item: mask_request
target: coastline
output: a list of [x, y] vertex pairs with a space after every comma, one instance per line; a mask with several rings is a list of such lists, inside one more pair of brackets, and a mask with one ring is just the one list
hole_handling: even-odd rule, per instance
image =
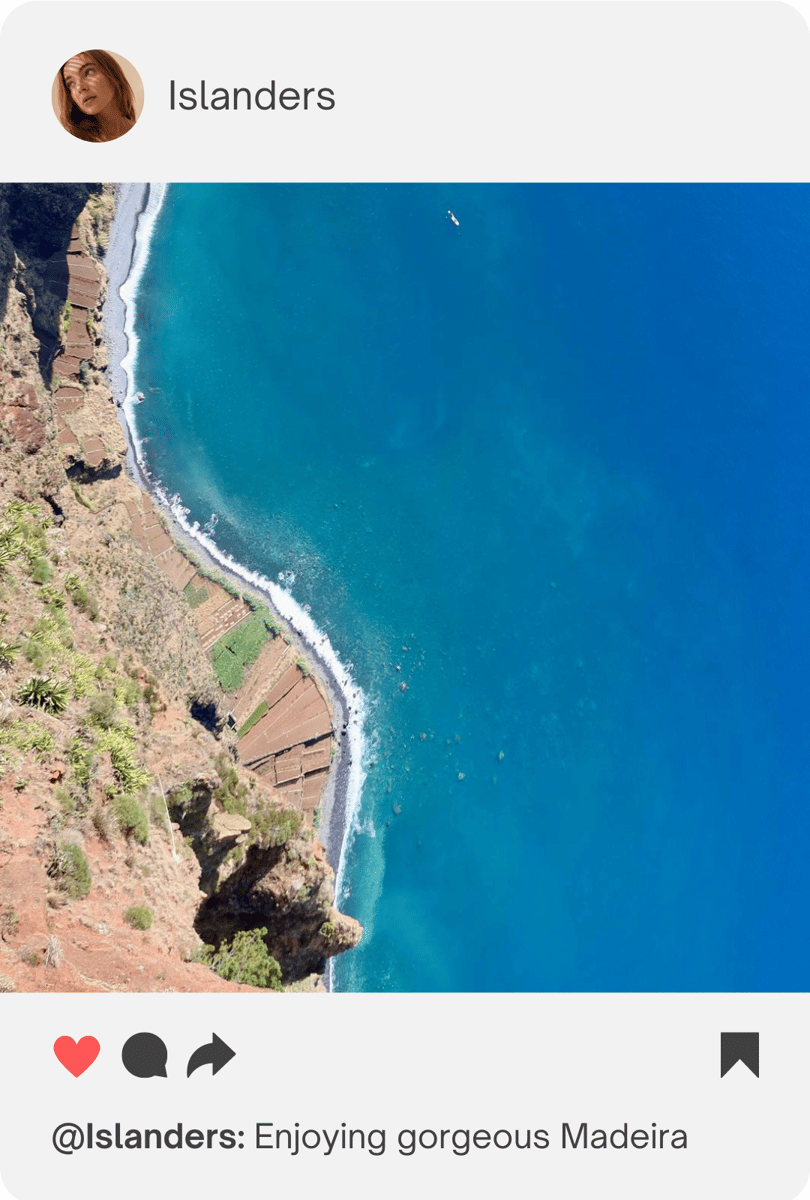
[[[116, 187], [116, 209], [104, 262], [108, 277], [107, 293], [103, 308], [103, 329], [109, 357], [108, 379], [127, 444], [126, 469], [130, 477], [151, 496], [167, 522], [172, 539], [193, 552], [209, 568], [226, 576], [242, 592], [260, 597], [288, 625], [299, 649], [316, 663], [318, 682], [324, 687], [331, 709], [336, 752], [321, 801], [318, 834], [335, 874], [335, 905], [339, 907], [349, 836], [356, 817], [365, 773], [362, 765], [364, 697], [338, 659], [327, 638], [282, 588], [230, 559], [196, 526], [188, 525], [179, 497], [168, 497], [158, 482], [152, 479], [140, 447], [134, 420], [134, 382], [132, 372], [137, 351], [132, 322], [135, 296], [148, 253], [149, 229], [141, 228], [151, 202], [150, 193], [155, 184], [119, 183]], [[152, 223], [158, 214], [164, 193], [161, 189], [151, 215]], [[326, 986], [331, 991], [331, 958], [325, 973]]]

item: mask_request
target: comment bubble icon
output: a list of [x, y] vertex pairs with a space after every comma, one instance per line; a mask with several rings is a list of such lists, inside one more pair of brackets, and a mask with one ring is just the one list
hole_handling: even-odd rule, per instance
[[161, 1038], [151, 1032], [140, 1032], [127, 1039], [122, 1049], [122, 1061], [127, 1071], [138, 1078], [167, 1077], [166, 1063], [168, 1056], [167, 1047]]

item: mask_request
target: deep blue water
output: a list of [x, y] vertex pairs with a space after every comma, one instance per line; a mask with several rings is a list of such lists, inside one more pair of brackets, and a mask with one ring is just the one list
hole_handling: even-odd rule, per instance
[[810, 190], [791, 186], [172, 186], [168, 190], [139, 297], [138, 424], [153, 471], [203, 525], [216, 513], [215, 541], [238, 560], [274, 579], [282, 569], [369, 699], [369, 772], [342, 905], [367, 926], [361, 947], [338, 960], [335, 985], [343, 990], [810, 990], [810, 757], [807, 738], [810, 329]]

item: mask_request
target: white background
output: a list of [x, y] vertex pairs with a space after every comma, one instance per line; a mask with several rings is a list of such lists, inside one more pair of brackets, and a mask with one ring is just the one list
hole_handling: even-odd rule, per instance
[[[19, 1200], [29, 1197], [175, 1194], [179, 1183], [200, 1190], [342, 1188], [354, 1195], [437, 1195], [461, 1188], [474, 1197], [499, 1191], [565, 1197], [793, 1197], [810, 1168], [807, 997], [617, 997], [473, 996], [191, 997], [5, 996], [3, 1168]], [[298, 0], [296, 4], [70, 3], [53, 0], [17, 8], [0, 34], [0, 98], [4, 115], [4, 179], [185, 179], [810, 180], [810, 35], [800, 5], [732, 2], [508, 4]], [[691, 1134], [688, 1153], [546, 1153], [538, 1158], [432, 1155], [334, 1158], [201, 1156], [61, 1159], [49, 1147], [49, 1131], [62, 1120], [116, 1120], [126, 1125], [276, 1123], [402, 1127], [546, 1127], [556, 1140], [561, 1121], [682, 1127]], [[92, 44], [129, 56], [144, 77], [148, 101], [136, 130], [114, 144], [79, 144], [60, 128], [50, 107], [50, 82], [62, 60]], [[333, 113], [169, 113], [168, 78], [193, 86], [203, 76], [214, 86], [331, 86], [338, 99]], [[172, 1048], [168, 1080], [133, 1081], [120, 1067], [120, 1044], [138, 1028], [158, 1031]], [[741, 1065], [719, 1080], [719, 1030], [758, 1029], [762, 1035], [762, 1078], [757, 1082]], [[95, 1033], [104, 1047], [97, 1063], [77, 1081], [60, 1067], [50, 1050], [56, 1036]], [[238, 1053], [215, 1080], [206, 1067], [186, 1081], [184, 1061], [215, 1029]], [[0, 18], [14, 7], [0, 0]]]

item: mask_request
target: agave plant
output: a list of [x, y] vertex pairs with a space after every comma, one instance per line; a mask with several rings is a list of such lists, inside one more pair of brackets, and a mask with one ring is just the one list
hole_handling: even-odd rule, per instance
[[15, 660], [17, 654], [20, 648], [19, 643], [0, 640], [0, 669], [7, 671], [11, 668]]
[[18, 698], [20, 703], [33, 706], [53, 715], [60, 715], [66, 708], [68, 697], [68, 690], [67, 686], [54, 680], [49, 677], [33, 676], [19, 687]]

